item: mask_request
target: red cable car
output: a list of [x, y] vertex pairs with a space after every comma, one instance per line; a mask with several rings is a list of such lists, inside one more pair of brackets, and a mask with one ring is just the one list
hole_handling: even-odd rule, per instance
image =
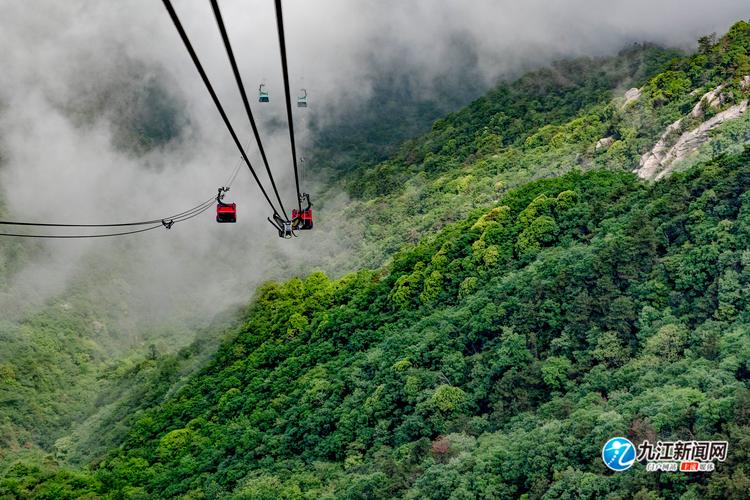
[[313, 228], [313, 214], [311, 209], [312, 205], [310, 201], [309, 194], [303, 193], [300, 197], [302, 201], [306, 201], [307, 207], [301, 210], [295, 209], [292, 210], [292, 220], [294, 224], [294, 229], [299, 230], [309, 230]]
[[216, 199], [217, 200], [216, 215], [216, 223], [236, 223], [236, 203], [223, 203], [222, 199], [229, 188], [222, 188], [219, 189]]
[[292, 209], [292, 218], [296, 223], [296, 229], [303, 230], [308, 230], [313, 228], [313, 217], [311, 209], [307, 209], [300, 212], [296, 209]]
[[236, 203], [227, 204], [220, 202], [217, 205], [216, 221], [219, 223], [236, 223]]

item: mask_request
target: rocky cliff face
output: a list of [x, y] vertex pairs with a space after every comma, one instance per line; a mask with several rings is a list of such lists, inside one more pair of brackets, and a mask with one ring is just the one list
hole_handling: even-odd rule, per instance
[[740, 117], [747, 111], [748, 101], [746, 100], [738, 104], [733, 106], [718, 114], [703, 123], [696, 128], [682, 134], [678, 140], [667, 152], [665, 157], [660, 163], [662, 168], [654, 178], [658, 180], [668, 174], [672, 169], [673, 165], [681, 161], [711, 139], [709, 132], [727, 121], [736, 119]]
[[669, 138], [680, 129], [682, 122], [682, 118], [668, 126], [660, 138], [651, 150], [645, 153], [641, 158], [639, 167], [636, 171], [640, 178], [652, 178], [662, 169], [663, 163], [669, 151]]
[[[689, 115], [678, 120], [668, 126], [653, 148], [642, 155], [639, 166], [635, 171], [639, 177], [646, 179], [659, 179], [671, 172], [678, 163], [686, 158], [704, 144], [710, 141], [710, 132], [726, 122], [737, 119], [744, 115], [748, 107], [748, 101], [744, 100], [726, 109], [688, 130], [682, 130], [695, 121], [703, 119], [708, 111], [719, 109], [731, 99], [731, 95], [724, 92], [724, 85], [719, 86], [704, 94], [701, 99], [693, 108]], [[750, 76], [746, 76], [741, 82], [742, 86], [750, 85]]]

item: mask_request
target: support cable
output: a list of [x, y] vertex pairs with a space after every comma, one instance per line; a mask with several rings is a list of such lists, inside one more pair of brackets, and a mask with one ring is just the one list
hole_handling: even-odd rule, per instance
[[147, 225], [158, 223], [164, 220], [176, 219], [186, 215], [190, 215], [196, 212], [201, 211], [207, 206], [212, 205], [215, 197], [213, 197], [192, 208], [174, 215], [162, 218], [142, 221], [119, 223], [89, 224], [75, 224], [53, 223], [24, 222], [16, 221], [10, 221], [0, 220], [0, 225], [28, 226], [41, 227], [77, 227], [81, 228], [86, 227], [98, 228], [109, 227], [121, 227]]
[[192, 45], [170, 0], [163, 0], [163, 3], [170, 16], [177, 31], [184, 44], [212, 99], [237, 147], [266, 200], [271, 207], [274, 213], [278, 215], [277, 211], [256, 173], [226, 114], [222, 105], [209, 80], [197, 55], [194, 50]]
[[43, 239], [80, 239], [99, 238], [120, 236], [131, 235], [145, 232], [164, 227], [168, 229], [174, 224], [194, 218], [207, 210], [213, 205], [213, 198], [211, 203], [197, 212], [177, 218], [162, 220], [157, 224], [141, 229], [129, 231], [110, 233], [82, 235], [79, 234], [73, 235], [30, 234], [20, 233], [0, 233], [0, 236]]
[[283, 16], [281, 0], [275, 0], [276, 15], [281, 57], [282, 68], [285, 92], [287, 115], [293, 164], [295, 177], [295, 181], [299, 212], [302, 213], [302, 200], [299, 184], [299, 179], [294, 131], [291, 101], [291, 97], [286, 49], [283, 20]]
[[245, 109], [247, 115], [264, 164], [278, 202], [285, 219], [289, 219], [288, 218], [271, 171], [267, 157], [259, 133], [257, 126], [250, 107], [248, 98], [245, 89], [234, 55], [231, 45], [223, 20], [219, 6], [218, 0], [211, 0], [211, 3], [216, 21], [220, 31], [225, 49], [232, 68], [237, 85], [240, 92]]

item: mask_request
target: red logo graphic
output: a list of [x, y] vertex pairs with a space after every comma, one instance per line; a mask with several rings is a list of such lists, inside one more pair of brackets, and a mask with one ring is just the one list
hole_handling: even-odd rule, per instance
[[695, 461], [685, 461], [680, 464], [680, 471], [685, 472], [695, 472], [699, 471], [699, 462]]

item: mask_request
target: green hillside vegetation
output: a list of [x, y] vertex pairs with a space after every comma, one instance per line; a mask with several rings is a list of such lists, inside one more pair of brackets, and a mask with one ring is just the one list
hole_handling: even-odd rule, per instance
[[459, 49], [454, 60], [464, 67], [452, 67], [449, 74], [439, 76], [433, 81], [429, 93], [415, 87], [410, 71], [404, 72], [403, 63], [399, 62], [388, 65], [377, 65], [369, 71], [372, 75], [371, 94], [367, 98], [338, 109], [335, 121], [326, 120], [321, 123], [313, 117], [309, 123], [314, 139], [314, 150], [311, 168], [323, 168], [335, 176], [353, 169], [361, 171], [388, 158], [397, 152], [401, 143], [405, 140], [422, 135], [429, 130], [435, 120], [470, 103], [474, 99], [486, 92], [470, 49]]
[[218, 317], [193, 322], [188, 330], [183, 316], [191, 305], [178, 298], [167, 311], [149, 315], [160, 304], [144, 304], [150, 299], [128, 282], [127, 263], [119, 254], [89, 255], [79, 267], [71, 270], [71, 277], [61, 291], [36, 303], [37, 296], [31, 295], [31, 303], [25, 303], [26, 293], [16, 294], [12, 282], [19, 279], [17, 272], [46, 252], [40, 244], [5, 239], [0, 244], [0, 290], [0, 344], [0, 469], [14, 460], [17, 453], [23, 450], [44, 450], [59, 459], [81, 462], [103, 453], [116, 442], [110, 436], [120, 437], [127, 429], [127, 417], [137, 408], [158, 403], [174, 382], [199, 367], [216, 348], [223, 331], [236, 321], [237, 310], [229, 310]]
[[[23, 271], [48, 254], [49, 248], [36, 241], [0, 237], [0, 344], [0, 467], [18, 451], [40, 447], [60, 457], [68, 456], [67, 435], [95, 413], [99, 413], [134, 381], [125, 376], [135, 365], [141, 378], [153, 371], [168, 370], [167, 364], [154, 369], [155, 359], [144, 359], [144, 354], [154, 352], [166, 357], [193, 340], [195, 330], [186, 331], [179, 312], [162, 313], [160, 324], [147, 324], [133, 312], [149, 310], [143, 304], [148, 299], [137, 294], [123, 276], [127, 275], [127, 261], [120, 255], [89, 253], [84, 264], [71, 270], [70, 277], [60, 293], [29, 292], [29, 297], [19, 293], [13, 283]], [[180, 138], [180, 130], [186, 120], [179, 100], [170, 94], [163, 73], [128, 60], [117, 72], [98, 81], [99, 87], [88, 81], [82, 82], [76, 98], [67, 103], [55, 103], [75, 127], [92, 127], [99, 119], [111, 120], [114, 147], [136, 155], [144, 154]], [[220, 326], [215, 332], [204, 344], [210, 345], [221, 332]], [[6, 215], [6, 208], [0, 196], [0, 216]], [[0, 149], [0, 170], [4, 165], [4, 154]], [[182, 368], [199, 363], [200, 356]], [[49, 276], [49, 282], [57, 282], [59, 276]]]
[[[748, 115], [715, 129], [711, 140], [666, 180], [646, 184], [631, 172], [669, 124], [688, 115], [704, 93], [722, 83], [727, 99], [707, 117], [750, 97], [750, 89], [739, 82], [750, 73], [750, 24], [740, 21], [723, 38], [705, 37], [696, 55], [684, 56], [652, 46], [635, 46], [615, 58], [562, 62], [500, 86], [464, 109], [436, 121], [428, 134], [410, 141], [381, 163], [382, 140], [359, 152], [349, 146], [341, 156], [326, 142], [316, 154], [321, 166], [338, 172], [323, 200], [345, 188], [351, 198], [344, 206], [319, 204], [319, 224], [344, 226], [343, 250], [320, 264], [327, 271], [261, 287], [247, 310], [207, 326], [206, 340], [172, 354], [153, 349], [109, 364], [103, 355], [113, 318], [101, 318], [102, 311], [117, 311], [116, 301], [76, 290], [21, 323], [0, 323], [0, 336], [10, 349], [0, 355], [0, 497], [89, 498], [505, 498], [745, 498], [750, 485], [746, 456], [750, 447], [750, 242], [750, 138]], [[710, 475], [650, 474], [637, 465], [627, 473], [610, 474], [599, 458], [603, 442], [618, 434], [634, 439], [724, 439], [730, 442], [730, 459]], [[21, 246], [0, 248], [0, 280], [24, 258]], [[641, 98], [626, 104], [620, 96], [629, 86], [642, 88]], [[147, 338], [169, 338], [169, 333], [152, 331]], [[328, 244], [312, 233], [309, 245]], [[606, 148], [594, 146], [604, 137], [613, 139]], [[218, 351], [210, 339], [225, 339]]]
[[[199, 498], [229, 491], [241, 498], [384, 498], [506, 497], [525, 493], [534, 498], [658, 495], [665, 498], [743, 498], [750, 484], [745, 456], [750, 435], [749, 389], [750, 335], [750, 149], [741, 155], [725, 157], [652, 185], [642, 184], [631, 174], [600, 170], [537, 181], [506, 193], [497, 207], [475, 214], [395, 256], [388, 269], [358, 272], [332, 281], [322, 273], [262, 287], [241, 328], [206, 367], [166, 401], [139, 416], [122, 447], [81, 478], [68, 472], [38, 472], [21, 462], [10, 468], [0, 484], [2, 494], [37, 494], [57, 488], [88, 489], [99, 494]], [[655, 475], [638, 466], [626, 474], [608, 474], [598, 455], [603, 441], [616, 434], [641, 439], [727, 439], [731, 444], [730, 460], [709, 476]]]
[[[18, 449], [43, 448], [58, 457], [79, 462], [97, 455], [120, 437], [134, 408], [156, 403], [152, 398], [165, 393], [169, 388], [165, 381], [177, 382], [188, 370], [200, 364], [202, 357], [213, 351], [222, 328], [215, 322], [204, 330], [186, 332], [183, 319], [162, 316], [162, 324], [149, 326], [132, 314], [145, 309], [127, 279], [111, 279], [116, 269], [126, 275], [128, 258], [91, 256], [87, 269], [76, 269], [72, 284], [42, 303], [30, 307], [15, 296], [11, 283], [18, 273], [47, 251], [43, 245], [29, 240], [0, 239], [0, 309], [9, 313], [0, 320], [0, 429], [0, 468], [4, 460], [13, 460]], [[75, 127], [88, 128], [103, 120], [111, 122], [113, 147], [128, 154], [142, 155], [184, 139], [186, 120], [183, 101], [169, 91], [175, 85], [163, 71], [127, 58], [102, 79], [77, 81], [75, 97], [68, 102], [54, 102]], [[370, 133], [371, 151], [379, 158], [406, 137], [423, 132], [441, 112], [436, 102], [424, 99], [412, 104], [413, 94], [399, 89], [399, 81], [389, 78], [377, 83], [373, 100], [389, 96], [389, 106], [361, 106], [373, 112], [357, 117], [370, 132], [381, 126], [375, 138]], [[359, 138], [343, 140], [337, 127], [317, 128], [320, 147], [333, 161], [333, 151], [340, 150], [350, 160], [364, 148], [353, 148]], [[178, 349], [197, 335], [199, 343], [178, 353]], [[439, 92], [447, 96], [453, 84], [446, 84]], [[218, 324], [231, 323], [228, 312]], [[476, 86], [462, 90], [477, 95]], [[6, 213], [0, 197], [0, 215]], [[281, 260], [279, 270], [290, 264]], [[394, 113], [400, 106], [406, 113]], [[0, 149], [0, 169], [4, 160]], [[461, 103], [470, 99], [462, 94]]]
[[[95, 264], [96, 258], [87, 260], [87, 270], [78, 275], [62, 294], [24, 312], [21, 319], [9, 316], [0, 320], [0, 340], [4, 348], [0, 351], [0, 451], [39, 447], [65, 455], [70, 447], [57, 442], [88, 417], [114, 401], [137, 380], [146, 380], [151, 372], [167, 373], [161, 381], [176, 380], [181, 370], [195, 365], [204, 353], [214, 351], [220, 331], [235, 318], [221, 317], [206, 323], [210, 331], [186, 330], [175, 313], [164, 313], [158, 323], [147, 324], [133, 312], [146, 310], [127, 283], [115, 275], [117, 264], [108, 258]], [[203, 336], [202, 342], [191, 347], [189, 351], [195, 358], [180, 368], [171, 365], [168, 359], [181, 356], [175, 350], [190, 342], [197, 335]], [[111, 429], [108, 425], [106, 430], [99, 429], [92, 441], [97, 442]], [[13, 308], [12, 297], [3, 302], [3, 307]], [[146, 386], [138, 385], [136, 394], [146, 390]], [[159, 399], [145, 399], [155, 404]], [[167, 390], [166, 386], [159, 389], [161, 394]]]
[[[345, 188], [354, 199], [343, 210], [320, 214], [332, 218], [331, 223], [346, 224], [347, 245], [356, 249], [350, 269], [379, 266], [405, 242], [415, 243], [423, 236], [463, 218], [472, 209], [494, 203], [505, 190], [535, 179], [558, 175], [574, 169], [610, 168], [629, 171], [637, 167], [642, 153], [651, 148], [669, 124], [689, 113], [704, 93], [723, 83], [727, 98], [723, 109], [749, 97], [750, 88], [740, 88], [741, 77], [750, 74], [750, 23], [738, 22], [723, 38], [706, 37], [701, 40], [699, 53], [678, 58], [676, 53], [649, 46], [636, 46], [611, 59], [585, 59], [563, 62], [502, 85], [466, 108], [434, 122], [432, 132], [405, 144], [393, 158], [373, 167], [367, 164], [332, 185], [331, 194]], [[726, 150], [741, 151], [741, 144], [750, 140], [750, 117], [727, 123], [714, 133], [716, 137], [698, 160], [706, 160]], [[642, 87], [643, 96], [627, 106], [619, 96], [627, 87]], [[607, 137], [614, 139], [609, 147], [596, 150], [597, 140]]]

